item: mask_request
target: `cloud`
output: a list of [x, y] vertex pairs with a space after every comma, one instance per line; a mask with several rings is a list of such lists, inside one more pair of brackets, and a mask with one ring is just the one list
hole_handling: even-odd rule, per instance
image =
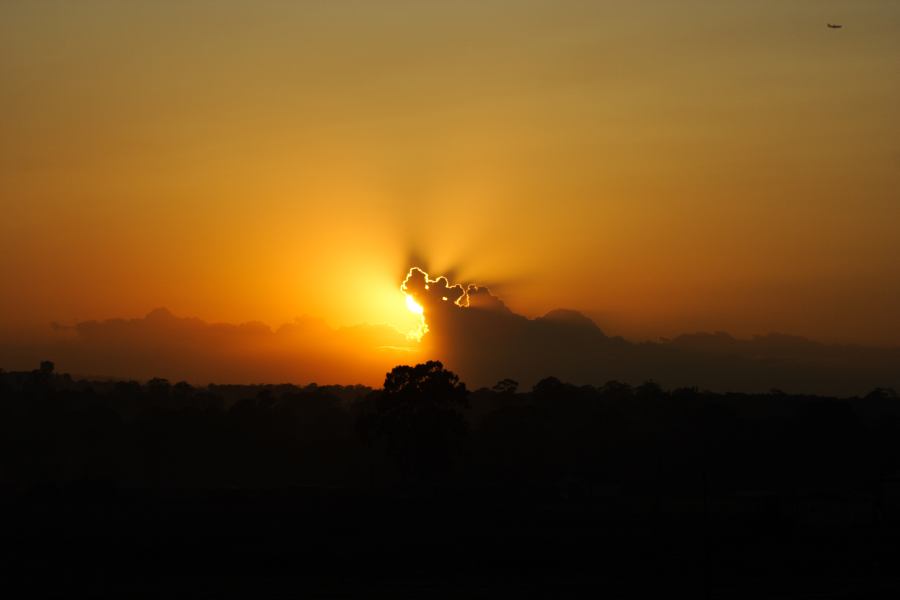
[[411, 296], [428, 311], [441, 310], [442, 304], [467, 305], [466, 290], [459, 284], [451, 286], [446, 277], [431, 278], [421, 269], [417, 267], [412, 267], [401, 285], [401, 290]]
[[166, 309], [157, 309], [140, 318], [88, 321], [67, 327], [56, 325], [52, 342], [0, 339], [0, 366], [10, 369], [35, 367], [41, 359], [53, 360], [60, 370], [82, 375], [146, 379], [157, 376], [197, 383], [307, 382], [380, 385], [392, 366], [439, 359], [472, 388], [490, 386], [504, 378], [516, 379], [524, 390], [549, 375], [577, 384], [603, 384], [611, 379], [636, 384], [652, 379], [666, 387], [695, 386], [716, 391], [768, 391], [775, 387], [786, 391], [844, 395], [863, 394], [875, 387], [900, 387], [900, 349], [820, 344], [797, 336], [769, 334], [742, 341], [723, 332], [686, 334], [666, 341], [634, 343], [605, 333], [591, 320], [575, 310], [556, 309], [534, 319], [513, 312], [488, 288], [474, 284], [463, 285], [414, 267], [407, 274], [401, 288], [421, 305], [429, 330], [418, 344], [390, 326], [330, 327], [319, 319], [304, 317], [275, 329], [258, 322], [235, 324], [205, 322], [201, 319], [175, 316]]
[[900, 350], [827, 345], [794, 336], [771, 334], [741, 341], [723, 333], [684, 335], [669, 341], [634, 343], [606, 335], [593, 321], [577, 311], [558, 309], [533, 319], [514, 313], [485, 287], [452, 283], [445, 277], [432, 277], [419, 268], [411, 268], [401, 288], [423, 306], [429, 332], [424, 339], [434, 357], [442, 361], [472, 387], [489, 386], [503, 378], [512, 378], [527, 386], [549, 375], [579, 384], [601, 384], [613, 379], [636, 384], [652, 379], [668, 387], [693, 386], [719, 391], [767, 391], [774, 387], [794, 392], [838, 394], [862, 394], [876, 386], [897, 387], [900, 382]]
[[388, 326], [359, 325], [354, 327], [332, 328], [319, 320], [307, 317], [298, 319], [275, 330], [258, 321], [239, 324], [211, 323], [195, 318], [178, 317], [161, 307], [140, 318], [81, 322], [71, 327], [55, 326], [57, 338], [46, 344], [0, 348], [0, 355], [7, 366], [29, 360], [23, 368], [40, 359], [54, 360], [59, 369], [81, 375], [146, 379], [156, 376], [195, 383], [310, 382], [363, 383], [380, 386], [386, 372], [396, 364], [421, 359], [404, 334]]

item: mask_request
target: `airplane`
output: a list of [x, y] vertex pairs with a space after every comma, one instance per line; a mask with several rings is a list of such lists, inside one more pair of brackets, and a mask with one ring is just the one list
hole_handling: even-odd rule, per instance
[[843, 25], [839, 24], [826, 23], [828, 28], [837, 29], [843, 28]]

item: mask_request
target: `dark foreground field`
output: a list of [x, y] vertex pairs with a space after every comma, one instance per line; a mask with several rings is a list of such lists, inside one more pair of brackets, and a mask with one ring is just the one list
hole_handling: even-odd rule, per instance
[[899, 528], [853, 510], [865, 510], [864, 502], [843, 499], [741, 498], [718, 499], [705, 515], [699, 499], [669, 499], [672, 506], [659, 506], [656, 498], [636, 496], [561, 499], [536, 489], [503, 494], [474, 490], [432, 490], [429, 495], [375, 495], [347, 489], [293, 489], [258, 492], [156, 492], [75, 487], [35, 490], [4, 502], [4, 563], [9, 579], [30, 595], [67, 597], [75, 592], [126, 597], [374, 597], [582, 597], [588, 593], [613, 598], [680, 596], [726, 598], [895, 598], [900, 591]]
[[900, 592], [900, 446], [898, 398], [890, 389], [845, 400], [774, 393], [754, 396], [710, 394], [691, 389], [665, 391], [651, 383], [635, 388], [612, 382], [601, 388], [573, 387], [549, 378], [525, 394], [506, 381], [492, 390], [466, 391], [451, 374], [433, 364], [392, 372], [383, 389], [276, 386], [193, 388], [157, 380], [144, 385], [126, 382], [81, 382], [44, 370], [0, 374], [2, 439], [2, 560], [5, 585], [19, 597], [325, 597], [497, 597], [896, 598]]

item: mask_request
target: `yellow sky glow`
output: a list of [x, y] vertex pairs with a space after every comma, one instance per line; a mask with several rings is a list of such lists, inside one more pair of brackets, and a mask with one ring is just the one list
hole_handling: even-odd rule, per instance
[[900, 3], [891, 1], [621, 2], [194, 2], [7, 2], [0, 6], [0, 254], [0, 336], [51, 335], [49, 323], [139, 316], [158, 306], [209, 321], [262, 321], [274, 327], [309, 314], [335, 327], [384, 322], [406, 333], [420, 324], [396, 287], [411, 264], [459, 282], [487, 285], [515, 311], [532, 317], [561, 306], [581, 310], [609, 332], [641, 340], [696, 330], [728, 330], [740, 336], [779, 330], [826, 340], [900, 345], [900, 253], [896, 251], [900, 181]]

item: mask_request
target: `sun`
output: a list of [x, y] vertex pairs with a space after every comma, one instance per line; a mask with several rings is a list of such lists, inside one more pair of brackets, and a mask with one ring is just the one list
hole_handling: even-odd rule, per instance
[[406, 297], [406, 305], [409, 311], [418, 315], [423, 315], [424, 310], [423, 307], [414, 300], [413, 297], [407, 294]]
[[407, 284], [412, 276], [418, 272], [424, 275], [425, 279], [425, 288], [428, 289], [428, 281], [427, 277], [422, 270], [413, 266], [408, 272], [406, 277], [400, 287], [400, 291], [404, 296], [406, 307], [409, 312], [416, 316], [419, 322], [418, 327], [406, 334], [408, 339], [420, 341], [429, 330], [424, 311], [424, 306], [416, 301], [415, 297], [407, 291]]
[[411, 295], [405, 293], [405, 300], [407, 309], [412, 313], [418, 316], [419, 324], [415, 329], [407, 333], [407, 338], [412, 340], [421, 341], [423, 337], [428, 331], [428, 326], [425, 319], [423, 306], [418, 303]]

